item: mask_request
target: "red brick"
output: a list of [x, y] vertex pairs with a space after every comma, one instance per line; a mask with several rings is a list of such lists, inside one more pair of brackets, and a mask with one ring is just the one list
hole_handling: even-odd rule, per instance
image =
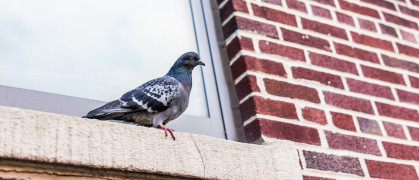
[[386, 34], [391, 36], [398, 37], [397, 33], [396, 32], [395, 28], [393, 28], [393, 27], [382, 24], [379, 24], [381, 30], [383, 34]]
[[220, 14], [221, 20], [222, 22], [228, 18], [233, 12], [238, 11], [246, 13], [248, 13], [248, 11], [247, 6], [245, 1], [241, 0], [229, 0], [220, 10]]
[[335, 7], [335, 5], [334, 0], [311, 0], [313, 1], [320, 2], [318, 3], [329, 5]]
[[392, 83], [405, 85], [405, 83], [402, 75], [400, 74], [375, 68], [362, 65], [361, 64], [361, 68], [365, 77], [367, 77], [384, 81]]
[[353, 79], [348, 78], [347, 81], [348, 86], [350, 90], [350, 91], [360, 93], [374, 96], [381, 97], [394, 100], [394, 98], [390, 87], [384, 86], [379, 85], [361, 81]]
[[391, 10], [396, 11], [395, 5], [392, 3], [387, 1], [381, 0], [362, 0], [360, 1], [372, 4], [386, 8]]
[[247, 142], [251, 143], [256, 141], [257, 140], [261, 137], [261, 131], [259, 123], [259, 122], [257, 119], [255, 120], [244, 127], [245, 135]]
[[393, 46], [391, 42], [389, 41], [384, 40], [371, 37], [366, 35], [360, 34], [353, 32], [351, 32], [352, 38], [354, 42], [370, 46], [386, 50], [394, 52]]
[[333, 133], [329, 131], [325, 131], [326, 137], [328, 143], [330, 148], [335, 149], [347, 150], [357, 152], [376, 155], [381, 155], [381, 153], [375, 140], [366, 138], [347, 135], [337, 133]]
[[299, 99], [308, 101], [316, 103], [320, 103], [320, 101], [317, 90], [315, 89], [299, 85], [289, 84], [291, 83], [284, 82], [268, 79], [264, 79], [265, 86], [268, 93], [276, 96], [287, 97], [295, 99]]
[[415, 43], [417, 43], [416, 39], [414, 35], [414, 34], [404, 31], [400, 29], [400, 31], [401, 35], [404, 40], [409, 41]]
[[317, 16], [323, 17], [328, 19], [332, 19], [332, 17], [330, 11], [327, 9], [313, 5], [311, 5], [311, 8], [314, 15]]
[[323, 171], [329, 171], [346, 173], [355, 174], [360, 176], [364, 176], [364, 174], [360, 164], [359, 160], [356, 158], [345, 156], [339, 156], [310, 151], [306, 151], [304, 150], [303, 152], [306, 164], [307, 164], [307, 168], [314, 169], [322, 170]]
[[286, 0], [286, 2], [288, 6], [288, 8], [297, 10], [302, 12], [307, 13], [306, 6], [305, 8], [305, 3], [303, 1], [295, 0]]
[[408, 127], [409, 132], [412, 139], [412, 140], [419, 141], [419, 128], [412, 127]]
[[278, 5], [282, 6], [282, 0], [263, 0], [261, 1], [265, 2]]
[[346, 14], [340, 12], [336, 12], [337, 20], [341, 23], [347, 24], [353, 26], [355, 26], [354, 21], [352, 17], [353, 16], [350, 16]]
[[334, 45], [337, 53], [340, 54], [354, 58], [375, 63], [379, 63], [378, 57], [376, 53], [353, 47], [348, 46], [343, 44], [341, 44], [334, 42]]
[[368, 171], [371, 177], [377, 178], [394, 179], [418, 179], [418, 176], [416, 175], [416, 171], [414, 167], [410, 165], [399, 164], [388, 162], [377, 161], [371, 160], [366, 159], [365, 161], [367, 166]]
[[418, 24], [415, 22], [404, 19], [397, 16], [394, 16], [394, 15], [383, 12], [383, 14], [387, 22], [391, 22], [402, 26], [418, 30]]
[[377, 32], [377, 30], [374, 22], [366, 20], [365, 20], [358, 18], [358, 23], [359, 21], [360, 28], [371, 31], [376, 32]]
[[292, 59], [293, 60], [302, 61], [306, 61], [305, 59], [304, 52], [303, 50], [292, 47], [287, 46], [271, 42], [262, 40], [259, 43], [259, 47], [262, 53], [272, 54], [281, 56]]
[[322, 84], [335, 87], [338, 88], [343, 89], [343, 83], [340, 76], [338, 76], [326, 73], [300, 67], [292, 67], [292, 71], [294, 78], [299, 79], [304, 79], [316, 81], [321, 83]]
[[358, 75], [357, 69], [355, 64], [354, 63], [343, 60], [328, 56], [320, 54], [315, 53], [313, 52], [309, 52], [309, 56], [313, 65], [321, 66], [327, 68], [336, 70], [353, 74]]
[[337, 94], [329, 92], [324, 92], [325, 100], [327, 104], [345, 109], [347, 109], [370, 114], [374, 114], [372, 107], [372, 106], [369, 100], [357, 98], [339, 94]]
[[327, 124], [327, 120], [325, 114], [326, 113], [322, 110], [308, 107], [304, 107], [302, 110], [302, 114], [304, 119], [310, 121], [323, 125], [325, 125]]
[[383, 124], [388, 136], [394, 137], [402, 139], [406, 139], [404, 131], [402, 126], [400, 125], [388, 122], [383, 122]]
[[418, 6], [419, 8], [419, 1], [415, 0], [410, 0], [411, 4], [415, 6]]
[[382, 58], [385, 65], [392, 67], [404, 69], [413, 72], [415, 72], [419, 73], [419, 64], [407, 61], [402, 60], [392, 57], [387, 56], [382, 54]]
[[287, 29], [281, 28], [282, 34], [285, 41], [288, 41], [304, 45], [316, 48], [325, 50], [331, 52], [331, 50], [330, 45], [328, 41], [323, 39], [308, 35], [293, 31]]
[[342, 129], [352, 131], [356, 131], [355, 125], [354, 124], [353, 119], [351, 115], [335, 112], [330, 112], [332, 117], [333, 123], [336, 127]]
[[294, 104], [285, 102], [268, 99], [266, 99], [262, 97], [256, 96], [252, 96], [254, 97], [251, 97], [240, 105], [241, 115], [242, 113], [242, 119], [243, 121], [248, 119], [252, 116], [256, 114], [261, 114], [275, 116], [283, 118], [294, 119], [298, 119], [296, 111]]
[[291, 14], [286, 13], [282, 11], [276, 10], [269, 8], [260, 6], [253, 4], [252, 3], [252, 8], [255, 16], [257, 16], [273, 21], [293, 26], [297, 26], [297, 24], [295, 16]]
[[278, 33], [276, 27], [273, 25], [260, 22], [241, 17], [235, 17], [233, 18], [226, 24], [223, 27], [224, 38], [227, 38], [232, 34], [238, 29], [251, 31], [257, 33], [270, 37], [274, 38], [278, 38]]
[[315, 21], [310, 20], [303, 18], [301, 18], [301, 22], [304, 29], [306, 29], [318, 32], [324, 34], [333, 36], [339, 38], [343, 39], [348, 40], [348, 38], [345, 30], [337, 27], [322, 23]]
[[229, 59], [231, 59], [241, 50], [247, 50], [254, 51], [254, 49], [252, 39], [245, 37], [238, 37], [236, 36], [226, 47]]
[[412, 46], [401, 45], [403, 44], [396, 43], [399, 50], [399, 53], [404, 54], [415, 57], [418, 57], [419, 59], [419, 49], [411, 47]]
[[419, 18], [419, 11], [411, 9], [408, 8], [403, 6], [399, 5], [399, 8], [402, 13], [409, 15], [413, 17]]
[[391, 117], [399, 119], [403, 119], [406, 120], [419, 122], [419, 118], [418, 111], [413, 109], [404, 108], [404, 107], [395, 106], [378, 102], [376, 102], [377, 110], [378, 108], [379, 115]]
[[419, 78], [411, 76], [409, 76], [409, 80], [411, 85], [411, 87], [418, 88], [419, 88]]
[[400, 101], [402, 102], [406, 102], [414, 104], [418, 104], [419, 106], [419, 94], [415, 93], [402, 90], [398, 89], [397, 90], [397, 94], [399, 98]]
[[321, 177], [307, 176], [303, 176], [303, 180], [335, 180], [337, 179], [325, 178]]
[[387, 152], [387, 156], [392, 158], [401, 159], [412, 160], [419, 161], [419, 146], [413, 146], [401, 144], [392, 143], [388, 142], [382, 142], [385, 150]]
[[361, 132], [376, 135], [382, 135], [379, 125], [376, 121], [364, 118], [359, 117], [357, 118], [359, 126]]
[[286, 73], [282, 63], [269, 60], [261, 59], [250, 56], [241, 56], [232, 64], [231, 69], [234, 80], [246, 71], [252, 71], [261, 72], [265, 73], [279, 76], [286, 77]]
[[[302, 126], [276, 121], [269, 120], [265, 119], [256, 119], [251, 123], [244, 127], [248, 141], [252, 142], [260, 137], [260, 134], [271, 138], [284, 139], [290, 140], [296, 142], [307, 143], [309, 144], [320, 145], [320, 140], [319, 135], [317, 129], [309, 127]], [[260, 133], [258, 136], [258, 132]]]
[[339, 0], [340, 7], [345, 10], [351, 11], [362, 15], [370, 16], [375, 18], [380, 19], [378, 11], [377, 11], [373, 9], [357, 5], [357, 4], [350, 3], [344, 0]]
[[256, 81], [257, 81], [255, 76], [250, 75], [246, 75], [241, 81], [235, 85], [237, 94], [240, 101], [242, 99], [249, 94], [253, 92], [260, 92], [260, 90], [258, 86]]

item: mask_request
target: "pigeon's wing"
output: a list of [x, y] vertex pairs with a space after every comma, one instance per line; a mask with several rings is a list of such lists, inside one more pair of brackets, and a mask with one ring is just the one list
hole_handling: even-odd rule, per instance
[[182, 85], [174, 78], [169, 76], [163, 76], [163, 77], [156, 79], [150, 81], [127, 93], [122, 96], [119, 100], [122, 103], [121, 108], [129, 108], [146, 110], [151, 113], [155, 113], [164, 111], [170, 107], [172, 100], [177, 94]]
[[113, 101], [106, 104], [100, 107], [89, 112], [84, 118], [91, 118], [107, 120], [108, 119], [118, 119], [122, 117], [127, 114], [142, 111], [147, 111], [151, 113], [155, 113], [163, 111], [170, 107], [171, 102], [178, 92], [180, 84], [177, 80], [172, 77], [167, 76], [163, 76], [163, 77], [151, 80], [144, 84], [126, 93], [118, 100]]
[[119, 100], [114, 100], [116, 101], [112, 101], [98, 108], [91, 111], [85, 116], [82, 117], [85, 118], [89, 118], [100, 119], [104, 120], [117, 118], [122, 116], [126, 113], [131, 112], [136, 110], [137, 109], [129, 108], [125, 108], [121, 107], [121, 103], [122, 104]]

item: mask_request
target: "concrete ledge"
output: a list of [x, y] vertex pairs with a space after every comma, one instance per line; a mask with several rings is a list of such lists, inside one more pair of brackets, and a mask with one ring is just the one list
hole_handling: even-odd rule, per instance
[[294, 143], [289, 141], [282, 141], [266, 146], [234, 142], [200, 135], [176, 132], [176, 141], [171, 140], [170, 136], [166, 138], [161, 130], [117, 123], [114, 123], [68, 116], [0, 106], [0, 161], [0, 165], [8, 161], [27, 161], [34, 163], [69, 165], [76, 167], [100, 169], [109, 169], [133, 173], [142, 173], [156, 175], [197, 178], [234, 179], [302, 179], [297, 152]]

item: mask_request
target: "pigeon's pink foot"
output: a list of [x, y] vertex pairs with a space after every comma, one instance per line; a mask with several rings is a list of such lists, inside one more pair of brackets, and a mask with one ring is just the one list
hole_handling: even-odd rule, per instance
[[158, 124], [158, 129], [161, 129], [165, 131], [166, 138], [168, 136], [167, 131], [169, 131], [174, 141], [175, 139], [175, 137], [172, 129], [169, 128], [162, 124], [160, 124], [159, 126]]

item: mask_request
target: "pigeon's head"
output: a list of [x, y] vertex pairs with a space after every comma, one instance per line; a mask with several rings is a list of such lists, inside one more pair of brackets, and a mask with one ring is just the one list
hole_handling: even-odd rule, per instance
[[198, 54], [194, 52], [187, 52], [180, 56], [177, 61], [178, 61], [179, 65], [186, 66], [184, 67], [190, 68], [192, 69], [198, 65], [202, 65], [205, 66], [205, 65], [201, 60], [200, 62], [200, 58]]

